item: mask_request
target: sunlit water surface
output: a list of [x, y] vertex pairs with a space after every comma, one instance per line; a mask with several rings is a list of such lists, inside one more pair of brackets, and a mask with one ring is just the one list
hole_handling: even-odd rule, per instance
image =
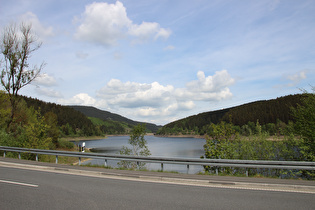
[[[200, 158], [200, 156], [204, 155], [203, 145], [205, 144], [205, 139], [191, 138], [172, 138], [149, 136], [145, 136], [146, 141], [152, 157], [160, 157], [193, 158]], [[86, 148], [96, 149], [98, 153], [111, 154], [117, 154], [122, 148], [124, 146], [131, 147], [128, 143], [129, 136], [110, 136], [105, 139], [84, 141]], [[187, 166], [185, 165], [164, 164], [164, 171], [176, 171], [182, 173], [187, 173]], [[149, 170], [161, 170], [161, 165], [156, 163], [147, 163], [145, 167]], [[100, 165], [104, 165], [104, 160], [96, 159], [95, 159], [84, 162], [84, 164]], [[203, 170], [202, 166], [189, 166], [189, 173], [193, 174]], [[108, 160], [108, 165], [112, 167], [117, 167], [117, 161], [112, 160]], [[83, 141], [74, 143], [82, 145]]]

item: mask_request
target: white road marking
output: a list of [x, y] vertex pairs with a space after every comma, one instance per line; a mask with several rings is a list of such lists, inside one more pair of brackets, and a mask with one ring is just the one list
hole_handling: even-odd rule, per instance
[[33, 187], [38, 187], [38, 185], [31, 184], [18, 182], [4, 180], [0, 180], [1, 183], [5, 183], [19, 185]]

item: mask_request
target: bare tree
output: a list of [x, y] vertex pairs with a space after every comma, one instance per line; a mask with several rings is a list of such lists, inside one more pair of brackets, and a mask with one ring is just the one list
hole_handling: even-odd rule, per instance
[[40, 48], [41, 44], [32, 32], [31, 28], [32, 28], [31, 24], [28, 25], [24, 23], [22, 23], [18, 26], [15, 24], [5, 27], [1, 35], [0, 44], [0, 48], [2, 56], [0, 64], [1, 72], [1, 83], [4, 88], [8, 94], [10, 99], [11, 107], [11, 115], [10, 120], [8, 123], [8, 128], [13, 121], [16, 110], [18, 100], [17, 96], [20, 89], [29, 84], [36, 78], [44, 67], [45, 63], [43, 63], [39, 66], [30, 66], [28, 61], [32, 53]]

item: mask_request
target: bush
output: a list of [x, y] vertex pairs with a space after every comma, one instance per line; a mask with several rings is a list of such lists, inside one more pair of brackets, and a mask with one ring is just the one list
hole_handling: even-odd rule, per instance
[[75, 144], [69, 141], [61, 139], [59, 139], [58, 142], [58, 148], [61, 149], [66, 149], [70, 150], [74, 148]]

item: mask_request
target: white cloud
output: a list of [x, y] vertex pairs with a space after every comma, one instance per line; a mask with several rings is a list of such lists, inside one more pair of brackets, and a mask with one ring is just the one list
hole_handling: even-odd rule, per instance
[[44, 86], [48, 87], [55, 86], [57, 84], [56, 79], [52, 76], [49, 75], [45, 73], [44, 74], [40, 74], [33, 82], [34, 85]]
[[195, 108], [196, 105], [195, 104], [193, 101], [187, 101], [183, 102], [179, 102], [178, 105], [179, 103], [179, 108], [182, 110], [190, 110], [194, 108]]
[[215, 72], [215, 75], [206, 77], [203, 71], [199, 71], [197, 74], [198, 80], [191, 81], [186, 84], [186, 88], [177, 89], [175, 93], [177, 97], [184, 101], [187, 98], [198, 101], [205, 101], [220, 100], [228, 98], [233, 96], [228, 87], [234, 83], [234, 79], [228, 74], [227, 70], [223, 70]]
[[55, 78], [52, 76], [46, 73], [42, 73], [44, 74], [40, 74], [31, 84], [35, 85], [36, 86], [35, 90], [37, 94], [53, 98], [61, 98], [63, 97], [61, 93], [57, 91], [50, 87], [57, 86], [57, 82]]
[[158, 40], [156, 39], [161, 38], [167, 39], [170, 35], [171, 33], [172, 32], [168, 29], [161, 28], [159, 24], [155, 22], [141, 22], [143, 23], [139, 25], [135, 24], [132, 24], [129, 28], [129, 29], [128, 33], [133, 36], [137, 37], [140, 41], [145, 41], [151, 39], [149, 38], [154, 38], [154, 40]]
[[134, 36], [143, 38], [144, 39], [149, 39], [147, 38], [152, 37], [152, 35], [157, 33], [159, 29], [159, 24], [154, 22], [142, 22], [142, 24], [138, 25], [135, 24], [130, 26], [129, 31], [128, 30], [129, 34], [130, 34]]
[[96, 100], [87, 94], [85, 93], [81, 93], [79, 94], [78, 94], [69, 99], [59, 99], [58, 102], [62, 104], [81, 105], [88, 106], [94, 106], [96, 104]]
[[127, 16], [126, 10], [121, 2], [117, 1], [115, 4], [99, 3], [95, 2], [91, 4], [86, 6], [85, 11], [82, 15], [81, 23], [77, 29], [75, 37], [81, 40], [102, 44], [106, 46], [111, 46], [116, 44], [117, 40], [124, 37], [123, 29], [124, 31], [126, 27], [132, 23]]
[[136, 115], [138, 115], [144, 117], [149, 117], [161, 115], [161, 111], [159, 109], [150, 107], [145, 107], [147, 108], [140, 108], [136, 110]]
[[299, 71], [301, 72], [297, 72], [296, 74], [291, 75], [287, 75], [285, 78], [290, 81], [292, 81], [287, 85], [291, 87], [294, 86], [300, 82], [301, 80], [306, 79], [306, 71]]
[[124, 83], [117, 79], [111, 79], [99, 92], [98, 90], [98, 95], [101, 97], [115, 96], [120, 94], [124, 94], [133, 93], [139, 91], [145, 91], [149, 89], [151, 87], [150, 84], [142, 84], [134, 82], [129, 82]]
[[54, 36], [53, 27], [46, 27], [43, 25], [41, 23], [38, 18], [35, 14], [31, 12], [28, 12], [21, 16], [21, 20], [26, 23], [31, 23], [32, 25], [32, 29], [38, 37], [41, 40], [45, 39], [48, 37]]
[[50, 88], [37, 87], [35, 90], [39, 95], [47, 96], [53, 98], [62, 98], [62, 94], [57, 91], [54, 90]]
[[119, 1], [114, 4], [102, 3], [101, 2], [97, 3], [95, 2], [91, 4], [86, 6], [85, 11], [81, 16], [80, 23], [75, 34], [75, 36], [77, 39], [107, 46], [111, 46], [116, 45], [118, 41], [130, 35], [137, 38], [137, 42], [149, 40], [151, 38], [155, 40], [159, 38], [168, 38], [172, 32], [168, 29], [161, 28], [159, 24], [155, 22], [143, 22], [139, 25], [134, 23], [128, 18], [125, 6]]
[[156, 39], [161, 38], [167, 39], [171, 34], [171, 30], [169, 29], [159, 28], [158, 32], [157, 33], [154, 38]]
[[185, 111], [194, 109], [197, 105], [193, 101], [217, 101], [227, 99], [233, 95], [228, 87], [234, 83], [234, 79], [230, 76], [226, 70], [215, 72], [214, 76], [205, 76], [204, 72], [200, 71], [197, 74], [198, 79], [187, 83], [185, 88], [179, 88], [175, 89], [173, 86], [169, 85], [164, 86], [156, 82], [149, 84], [144, 84], [133, 82], [123, 82], [117, 79], [112, 79], [101, 89], [97, 93], [97, 97], [98, 97], [106, 101], [108, 106], [113, 108], [116, 107], [121, 107], [125, 109], [132, 109], [134, 114], [136, 113], [140, 116], [167, 116], [177, 111]]
[[149, 83], [151, 84], [132, 82], [123, 82], [117, 79], [112, 79], [102, 88], [96, 93], [96, 98], [94, 98], [85, 93], [81, 93], [68, 100], [59, 100], [60, 103], [67, 104], [90, 105], [116, 113], [136, 120], [140, 118], [144, 118], [154, 122], [155, 119], [159, 122], [163, 121], [164, 122], [172, 119], [180, 112], [185, 112], [193, 110], [198, 105], [194, 102], [206, 102], [223, 100], [233, 96], [228, 87], [234, 83], [234, 79], [230, 76], [226, 70], [215, 72], [214, 76], [205, 76], [204, 72], [200, 71], [197, 74], [198, 80], [187, 83], [185, 88], [175, 88], [171, 85], [162, 85], [157, 82]]
[[302, 70], [302, 71], [297, 72], [293, 74], [286, 74], [282, 76], [282, 80], [285, 82], [282, 84], [274, 85], [273, 88], [285, 88], [297, 86], [302, 80], [307, 79], [306, 73], [308, 72], [306, 70]]
[[113, 79], [108, 82], [106, 86], [101, 89], [97, 94], [98, 97], [105, 99], [107, 99], [108, 103], [114, 105], [118, 104], [123, 107], [144, 107], [148, 106], [153, 107], [159, 106], [169, 99], [171, 93], [174, 87], [170, 86], [161, 86], [158, 82], [154, 82], [151, 84], [144, 84], [132, 82], [128, 82], [124, 83], [117, 79]]

